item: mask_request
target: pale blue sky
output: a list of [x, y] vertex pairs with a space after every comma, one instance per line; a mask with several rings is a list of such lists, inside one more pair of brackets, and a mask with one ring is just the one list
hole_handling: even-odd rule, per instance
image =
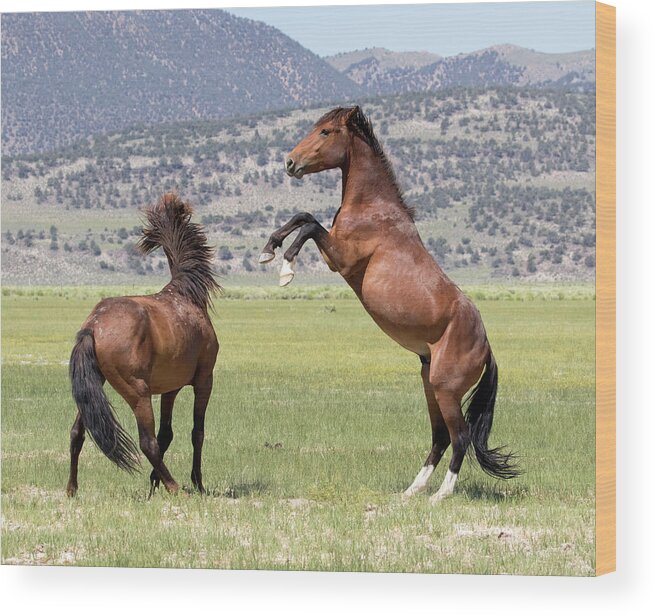
[[370, 47], [384, 47], [396, 51], [422, 50], [445, 56], [476, 50], [500, 43], [509, 43], [545, 52], [562, 52], [589, 49], [595, 47], [595, 8], [593, 0], [567, 2], [540, 2], [404, 5], [317, 6], [311, 7], [248, 8], [225, 9], [236, 15], [262, 21], [277, 28], [309, 49], [321, 56]]

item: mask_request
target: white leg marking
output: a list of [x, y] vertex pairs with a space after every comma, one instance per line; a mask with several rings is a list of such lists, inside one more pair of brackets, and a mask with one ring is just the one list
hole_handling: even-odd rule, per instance
[[442, 484], [439, 489], [438, 492], [431, 497], [430, 502], [431, 504], [435, 504], [453, 493], [457, 478], [458, 475], [448, 470]]
[[287, 286], [294, 279], [295, 273], [293, 269], [293, 261], [288, 261], [284, 258], [280, 273], [279, 285], [282, 287]]
[[263, 252], [259, 257], [258, 263], [263, 264], [267, 263], [271, 261], [275, 258], [275, 254], [270, 252]]
[[414, 481], [404, 493], [403, 496], [410, 497], [417, 493], [424, 491], [427, 485], [429, 479], [434, 470], [434, 465], [428, 465], [421, 468]]

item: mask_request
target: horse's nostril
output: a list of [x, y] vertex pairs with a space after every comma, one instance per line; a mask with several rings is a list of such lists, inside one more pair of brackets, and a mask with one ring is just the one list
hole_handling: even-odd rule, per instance
[[291, 169], [293, 167], [294, 163], [293, 159], [289, 158], [286, 161], [286, 167], [287, 169]]

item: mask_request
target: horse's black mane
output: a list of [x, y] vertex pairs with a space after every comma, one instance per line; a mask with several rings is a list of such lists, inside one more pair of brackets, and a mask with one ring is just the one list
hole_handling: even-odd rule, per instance
[[193, 211], [190, 205], [183, 202], [175, 193], [168, 193], [163, 196], [157, 204], [146, 209], [145, 214], [147, 222], [138, 245], [139, 250], [146, 255], [161, 246], [168, 260], [172, 280], [168, 286], [187, 298], [198, 306], [206, 310], [211, 306], [211, 294], [222, 289], [215, 279], [212, 268], [213, 249], [208, 245], [206, 236], [201, 226], [190, 221]]
[[337, 122], [349, 116], [347, 126], [361, 139], [365, 142], [382, 161], [384, 168], [394, 187], [401, 205], [413, 220], [415, 215], [415, 209], [407, 205], [404, 200], [402, 192], [399, 186], [393, 169], [379, 141], [374, 133], [372, 123], [370, 117], [364, 114], [359, 106], [353, 107], [338, 107], [329, 111], [320, 118], [315, 124], [315, 127], [328, 122]]

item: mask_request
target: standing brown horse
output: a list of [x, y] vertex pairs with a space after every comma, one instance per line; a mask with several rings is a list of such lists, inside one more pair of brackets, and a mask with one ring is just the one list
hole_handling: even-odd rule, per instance
[[[432, 429], [432, 447], [425, 463], [405, 495], [410, 496], [425, 489], [430, 476], [449, 445], [454, 449], [449, 469], [440, 488], [430, 501], [436, 502], [452, 493], [467, 449], [471, 444], [481, 468], [492, 476], [507, 479], [518, 474], [512, 463], [512, 455], [501, 448], [490, 449], [487, 443], [492, 424], [497, 387], [498, 371], [479, 312], [472, 303], [445, 274], [424, 247], [413, 220], [413, 211], [405, 205], [391, 168], [367, 118], [358, 107], [334, 109], [320, 118], [308, 136], [295, 147], [286, 160], [286, 173], [295, 178], [333, 168], [342, 170], [342, 201], [329, 232], [308, 213], [297, 214], [285, 225], [272, 234], [260, 258], [261, 263], [271, 261], [286, 237], [296, 229], [301, 229], [284, 256], [280, 277], [280, 285], [289, 284], [294, 276], [293, 263], [305, 241], [313, 239], [329, 267], [343, 276], [379, 327], [402, 346], [418, 355], [422, 364], [421, 372]], [[462, 399], [472, 389], [466, 416], [462, 413]]]
[[[167, 258], [172, 279], [160, 292], [153, 295], [104, 299], [96, 306], [79, 331], [70, 359], [70, 375], [73, 397], [79, 411], [71, 431], [71, 463], [67, 492], [70, 497], [76, 494], [78, 461], [86, 429], [102, 452], [121, 469], [135, 471], [139, 462], [136, 446], [117, 421], [112, 407], [103, 390], [105, 379], [127, 401], [136, 416], [140, 448], [152, 465], [151, 494], [161, 480], [169, 492], [176, 493], [179, 487], [163, 462], [163, 457], [173, 438], [171, 421], [174, 401], [181, 388], [189, 384], [194, 387], [193, 460], [191, 479], [194, 486], [203, 493], [201, 466], [205, 411], [212, 391], [213, 371], [218, 351], [218, 342], [208, 314], [212, 293], [220, 289], [213, 276], [211, 262], [213, 253], [200, 226], [190, 222], [193, 209], [173, 194], [166, 194], [157, 205], [145, 211], [148, 224], [138, 247], [144, 255], [161, 246]], [[151, 399], [152, 394], [161, 394], [161, 421], [157, 438]]]

